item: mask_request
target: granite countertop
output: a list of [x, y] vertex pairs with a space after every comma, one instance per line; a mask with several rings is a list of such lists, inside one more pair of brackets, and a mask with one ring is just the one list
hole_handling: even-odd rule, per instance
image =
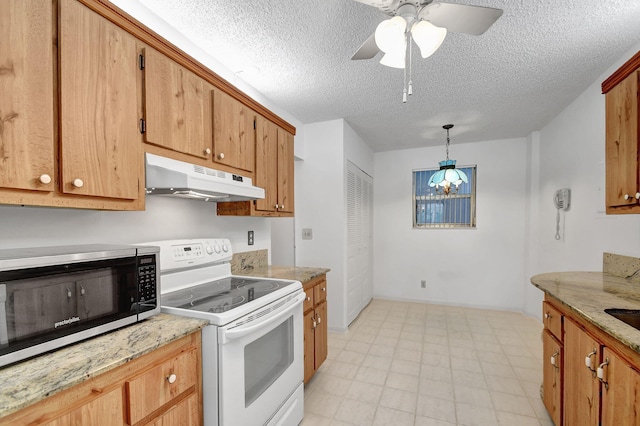
[[609, 334], [634, 351], [640, 353], [640, 331], [604, 312], [605, 308], [640, 309], [640, 284], [637, 280], [637, 272], [621, 274], [614, 274], [609, 272], [606, 264], [603, 272], [558, 272], [535, 275], [531, 279], [532, 284], [543, 291], [561, 302], [578, 315]]
[[204, 328], [208, 323], [202, 320], [161, 313], [143, 321], [24, 361], [0, 368], [0, 417], [10, 414], [50, 396], [115, 368], [171, 342]]
[[321, 275], [323, 275], [330, 271], [330, 269], [324, 268], [302, 267], [280, 266], [267, 265], [250, 268], [246, 268], [236, 272], [237, 275], [242, 275], [255, 277], [276, 278], [281, 279], [298, 280], [303, 284]]

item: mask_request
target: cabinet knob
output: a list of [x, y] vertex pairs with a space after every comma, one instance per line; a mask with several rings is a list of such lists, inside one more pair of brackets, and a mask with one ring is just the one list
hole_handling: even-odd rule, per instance
[[210, 152], [212, 152], [210, 148], [206, 148], [204, 151], [204, 153], [208, 155], [212, 153]]
[[219, 153], [218, 156], [219, 159], [224, 159], [225, 157], [224, 153]]
[[170, 374], [166, 379], [170, 385], [176, 382], [177, 378], [176, 374]]
[[326, 292], [326, 287], [322, 287], [321, 290], [321, 291]]
[[552, 316], [548, 311], [547, 313], [545, 313], [544, 317], [546, 318], [544, 319], [548, 319], [552, 318]]
[[636, 192], [635, 197], [637, 200], [640, 200], [640, 192]]
[[275, 209], [277, 210], [279, 206], [278, 206], [277, 202], [274, 206]]
[[77, 178], [72, 181], [72, 185], [77, 188], [79, 188], [83, 187], [84, 183], [82, 179], [78, 178]]
[[320, 318], [319, 314], [316, 314], [317, 325], [318, 324], [322, 323], [321, 322], [321, 316]]
[[311, 299], [308, 295], [306, 299], [307, 302], [311, 301]]
[[557, 360], [558, 354], [559, 356], [559, 351], [556, 351], [550, 358], [550, 362], [554, 367], [558, 368]]
[[39, 178], [40, 183], [45, 184], [49, 184], [51, 181], [52, 180], [50, 175], [48, 174], [41, 174]]

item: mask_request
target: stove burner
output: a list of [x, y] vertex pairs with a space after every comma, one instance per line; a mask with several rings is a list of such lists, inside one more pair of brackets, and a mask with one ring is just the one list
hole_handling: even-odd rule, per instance
[[236, 296], [232, 298], [230, 303], [226, 301], [223, 303], [212, 307], [208, 309], [208, 312], [214, 313], [218, 313], [225, 312], [244, 303], [246, 299], [242, 296]]

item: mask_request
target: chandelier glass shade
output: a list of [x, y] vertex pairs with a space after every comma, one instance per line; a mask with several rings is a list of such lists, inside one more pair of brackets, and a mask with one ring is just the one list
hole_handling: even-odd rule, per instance
[[449, 193], [456, 193], [459, 187], [463, 182], [468, 184], [468, 177], [463, 171], [455, 168], [456, 160], [449, 159], [449, 143], [450, 145], [449, 130], [454, 126], [451, 124], [447, 124], [442, 127], [447, 130], [446, 153], [447, 156], [445, 160], [439, 162], [440, 169], [429, 178], [428, 185], [435, 188], [436, 193], [441, 194], [449, 195]]

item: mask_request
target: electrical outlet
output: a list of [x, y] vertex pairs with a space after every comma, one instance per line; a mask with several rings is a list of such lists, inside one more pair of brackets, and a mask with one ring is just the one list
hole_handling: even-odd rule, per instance
[[426, 288], [426, 280], [421, 280], [421, 288]]
[[302, 231], [302, 239], [305, 240], [312, 240], [313, 236], [312, 229], [310, 228], [303, 228]]
[[248, 245], [254, 245], [254, 231], [248, 231]]

